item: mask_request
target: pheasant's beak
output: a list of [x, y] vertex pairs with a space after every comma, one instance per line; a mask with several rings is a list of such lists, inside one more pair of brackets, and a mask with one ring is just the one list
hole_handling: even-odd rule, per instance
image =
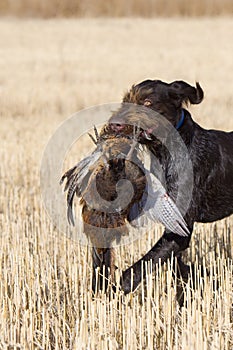
[[146, 130], [144, 131], [143, 131], [142, 135], [145, 139], [150, 140], [152, 140], [151, 136]]
[[153, 140], [153, 132], [154, 132], [156, 128], [149, 128], [145, 130], [142, 132], [142, 137], [143, 137], [147, 140]]

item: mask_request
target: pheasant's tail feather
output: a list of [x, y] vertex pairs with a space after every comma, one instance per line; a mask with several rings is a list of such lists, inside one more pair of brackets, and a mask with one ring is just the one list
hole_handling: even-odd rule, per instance
[[64, 187], [64, 191], [68, 191], [67, 194], [67, 217], [70, 224], [74, 225], [73, 206], [73, 202], [75, 193], [80, 197], [82, 192], [84, 191], [87, 185], [89, 179], [95, 168], [95, 166], [101, 155], [101, 151], [97, 148], [92, 154], [86, 157], [73, 167], [64, 173], [60, 181], [60, 185], [66, 180], [65, 186]]
[[[76, 168], [78, 166], [76, 165], [64, 173], [60, 180], [60, 184], [61, 186], [66, 178], [69, 179], [72, 175], [72, 174]], [[64, 190], [65, 192], [65, 189]]]
[[75, 224], [73, 212], [73, 201], [69, 204], [68, 205], [67, 212], [67, 216], [68, 222], [69, 224], [75, 226]]

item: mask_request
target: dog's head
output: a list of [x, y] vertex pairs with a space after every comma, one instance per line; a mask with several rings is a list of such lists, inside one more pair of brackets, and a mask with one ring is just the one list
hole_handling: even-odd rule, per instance
[[175, 81], [169, 84], [158, 80], [147, 80], [133, 86], [124, 96], [122, 105], [110, 118], [107, 126], [103, 129], [102, 134], [107, 133], [112, 133], [115, 135], [132, 135], [133, 131], [133, 125], [138, 125], [141, 130], [139, 141], [142, 143], [147, 143], [157, 138], [154, 137], [155, 133], [161, 137], [166, 138], [167, 130], [169, 134], [170, 126], [171, 125], [178, 129], [182, 116], [182, 108], [189, 103], [194, 104], [198, 104], [203, 100], [204, 94], [202, 89], [199, 83], [196, 83], [196, 88], [183, 81]]
[[123, 99], [123, 102], [128, 103], [133, 103], [139, 105], [143, 105], [155, 111], [166, 118], [170, 123], [176, 127], [177, 123], [179, 122], [181, 111], [182, 106], [189, 103], [194, 104], [199, 104], [203, 100], [204, 94], [202, 89], [199, 83], [197, 81], [196, 88], [183, 81], [175, 81], [171, 83], [166, 83], [159, 80], [146, 80], [136, 85], [133, 85], [131, 89], [126, 93]]

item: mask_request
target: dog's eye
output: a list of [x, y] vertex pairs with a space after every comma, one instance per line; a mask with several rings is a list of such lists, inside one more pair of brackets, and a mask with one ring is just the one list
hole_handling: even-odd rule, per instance
[[147, 107], [152, 105], [152, 101], [149, 99], [145, 99], [144, 102], [144, 106], [148, 106]]

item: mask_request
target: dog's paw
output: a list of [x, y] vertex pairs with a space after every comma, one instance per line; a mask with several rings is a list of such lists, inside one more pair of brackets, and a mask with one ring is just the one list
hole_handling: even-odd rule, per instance
[[120, 282], [121, 288], [123, 290], [124, 294], [127, 294], [134, 291], [138, 286], [141, 280], [141, 274], [140, 276], [134, 273], [132, 273], [132, 269], [130, 268], [129, 268], [123, 272]]

